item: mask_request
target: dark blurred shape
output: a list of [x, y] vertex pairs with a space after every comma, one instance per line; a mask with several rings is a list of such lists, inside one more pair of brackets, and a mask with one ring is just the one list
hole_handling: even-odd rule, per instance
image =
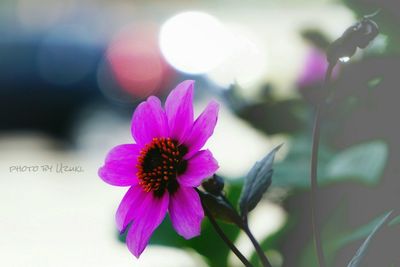
[[42, 43], [40, 38], [19, 37], [0, 44], [0, 130], [41, 130], [52, 135], [63, 138], [68, 134], [67, 130], [78, 110], [89, 102], [101, 98], [96, 84], [95, 67], [102, 53], [102, 47], [81, 45], [73, 40], [58, 43], [50, 42]]
[[272, 85], [266, 83], [262, 88], [262, 96], [259, 101], [250, 103], [246, 101], [238, 94], [237, 85], [233, 86], [223, 94], [228, 105], [235, 113], [235, 114], [249, 123], [255, 128], [260, 130], [267, 134], [289, 133], [298, 131], [304, 128], [304, 122], [303, 120], [305, 108], [305, 103], [299, 99], [277, 99], [272, 93]]
[[325, 34], [316, 29], [306, 29], [301, 32], [301, 36], [306, 40], [312, 44], [314, 46], [323, 51], [329, 46], [330, 42], [330, 41]]
[[216, 219], [220, 220], [226, 223], [235, 224], [241, 228], [243, 228], [243, 223], [242, 219], [236, 210], [225, 196], [221, 194], [219, 195], [215, 195], [207, 192], [203, 192], [199, 190], [197, 190], [201, 200], [203, 208], [208, 210], [209, 214], [205, 216], [211, 216]]

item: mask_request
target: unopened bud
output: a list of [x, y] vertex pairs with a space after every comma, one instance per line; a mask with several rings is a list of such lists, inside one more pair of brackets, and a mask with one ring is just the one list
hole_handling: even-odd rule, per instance
[[221, 194], [224, 187], [224, 181], [220, 176], [216, 175], [213, 176], [213, 177], [203, 182], [202, 185], [205, 191], [214, 195], [219, 195]]
[[333, 42], [328, 49], [327, 54], [327, 59], [330, 64], [336, 64], [337, 61], [342, 58], [351, 58], [354, 54], [358, 48], [362, 49], [366, 48], [369, 43], [376, 38], [379, 33], [379, 28], [377, 24], [370, 18], [373, 16], [365, 16], [363, 19], [347, 29], [342, 35], [342, 36]]

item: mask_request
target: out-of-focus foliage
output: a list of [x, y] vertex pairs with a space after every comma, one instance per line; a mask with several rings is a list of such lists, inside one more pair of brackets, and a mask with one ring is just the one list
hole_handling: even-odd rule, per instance
[[[319, 155], [318, 178], [320, 185], [327, 185], [334, 182], [353, 180], [368, 185], [376, 185], [385, 166], [388, 154], [388, 149], [385, 143], [378, 141], [373, 141], [350, 147], [335, 154], [327, 146], [321, 145]], [[291, 140], [290, 149], [288, 155], [283, 161], [276, 164], [276, 172], [273, 181], [273, 186], [285, 186], [301, 188], [308, 188], [310, 183], [309, 178], [310, 159], [311, 153], [310, 149], [311, 145], [311, 140], [304, 137], [298, 137]]]
[[243, 99], [243, 97], [239, 91], [241, 90], [238, 85], [234, 85], [222, 94], [226, 102], [236, 115], [247, 122], [253, 127], [269, 135], [285, 133], [292, 134], [303, 129], [310, 114], [307, 106], [302, 100], [295, 98], [279, 98], [273, 94], [273, 93], [276, 88], [272, 84], [266, 83], [260, 89], [261, 93], [257, 102], [249, 102]]
[[[375, 233], [386, 221], [390, 214], [391, 213], [386, 213], [374, 219], [370, 222], [364, 225], [354, 229], [349, 229], [345, 227], [345, 215], [346, 211], [343, 205], [334, 212], [334, 213], [324, 225], [322, 229], [323, 244], [328, 266], [334, 266], [335, 255], [343, 248], [347, 245], [363, 238], [374, 235]], [[316, 267], [318, 266], [313, 240], [312, 239], [304, 250], [302, 256], [299, 266], [302, 267]]]
[[[311, 141], [309, 137], [305, 136], [294, 136], [288, 144], [289, 150], [288, 154], [283, 161], [276, 163], [274, 167], [275, 171], [274, 178], [272, 182], [273, 186], [291, 187], [300, 188], [308, 188], [310, 184], [309, 176], [311, 149]], [[330, 158], [332, 157], [333, 153], [330, 149], [323, 145], [321, 145], [319, 155], [319, 178], [324, 177], [322, 175], [325, 171], [325, 167]]]
[[374, 141], [368, 143], [356, 145], [337, 153], [327, 164], [324, 177], [326, 177], [324, 182], [333, 182], [343, 180], [353, 179], [367, 185], [374, 185], [378, 182], [388, 157], [388, 149], [385, 143], [378, 141]]

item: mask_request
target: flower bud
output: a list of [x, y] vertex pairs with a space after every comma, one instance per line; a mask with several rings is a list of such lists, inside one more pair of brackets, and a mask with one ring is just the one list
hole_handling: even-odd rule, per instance
[[220, 176], [216, 175], [215, 174], [212, 178], [208, 179], [202, 183], [202, 185], [205, 191], [214, 195], [219, 195], [221, 194], [224, 187], [224, 181]]
[[350, 27], [336, 40], [332, 43], [328, 49], [327, 54], [327, 59], [330, 64], [335, 64], [341, 58], [351, 58], [354, 54], [358, 48], [363, 49], [379, 34], [379, 27], [374, 21], [369, 18], [372, 16], [365, 16], [363, 19]]
[[361, 27], [360, 32], [361, 36], [359, 38], [358, 47], [362, 49], [364, 49], [379, 33], [379, 28], [378, 26], [373, 20], [369, 19], [364, 19], [361, 23]]

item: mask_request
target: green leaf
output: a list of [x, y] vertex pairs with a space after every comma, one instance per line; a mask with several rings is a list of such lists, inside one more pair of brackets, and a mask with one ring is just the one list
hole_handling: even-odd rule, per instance
[[373, 79], [369, 81], [368, 82], [368, 86], [371, 90], [372, 89], [378, 86], [382, 81], [382, 77], [378, 77]]
[[390, 226], [394, 226], [398, 224], [400, 224], [400, 215], [396, 217], [391, 221], [390, 221], [388, 225]]
[[239, 201], [240, 212], [243, 217], [247, 216], [248, 212], [255, 208], [258, 203], [271, 184], [271, 182], [273, 171], [272, 167], [275, 155], [282, 145], [280, 145], [274, 149], [260, 161], [255, 163], [255, 164], [249, 172], [245, 180], [241, 195]]
[[232, 223], [237, 225], [241, 227], [242, 223], [241, 217], [240, 217], [235, 209], [224, 197], [220, 196], [216, 196], [212, 194], [206, 192], [198, 191], [203, 205], [207, 207], [207, 208], [211, 213], [213, 217], [221, 220], [228, 223]]
[[369, 245], [371, 241], [380, 228], [383, 226], [392, 212], [388, 212], [376, 225], [365, 241], [363, 243], [356, 253], [356, 254], [352, 259], [348, 265], [348, 267], [359, 267], [362, 260], [365, 255]]
[[369, 185], [373, 185], [377, 184], [386, 162], [388, 155], [388, 149], [386, 144], [381, 141], [374, 141], [372, 142], [366, 143], [353, 146], [337, 154], [326, 166], [324, 182], [330, 182], [348, 179], [353, 179]]

